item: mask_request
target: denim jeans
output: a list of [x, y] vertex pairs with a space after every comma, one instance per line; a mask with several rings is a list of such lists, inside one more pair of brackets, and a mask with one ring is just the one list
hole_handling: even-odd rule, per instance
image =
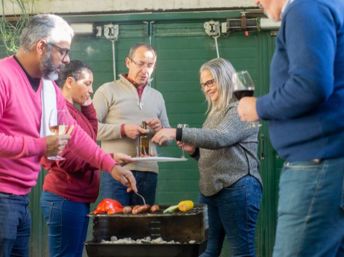
[[48, 226], [48, 235], [49, 257], [82, 257], [84, 243], [86, 239], [89, 219], [87, 215], [90, 208], [88, 203], [81, 203], [67, 200], [55, 194], [48, 192], [42, 192], [41, 199], [41, 206], [44, 218]]
[[[102, 172], [101, 183], [101, 194], [102, 198], [110, 198], [118, 200], [121, 204], [125, 206], [130, 205], [143, 205], [142, 199], [133, 193], [127, 193], [127, 188], [120, 183], [114, 179], [112, 177], [108, 172]], [[153, 172], [148, 172], [136, 171], [132, 171], [137, 183], [137, 187], [138, 191], [145, 199], [147, 204], [151, 205], [155, 203], [155, 199], [157, 183], [157, 174]]]
[[251, 176], [245, 176], [229, 187], [223, 189], [215, 195], [208, 197], [201, 195], [200, 200], [201, 203], [207, 204], [208, 210], [208, 223], [209, 223], [207, 247], [205, 251], [200, 257], [217, 257], [220, 255], [225, 235], [229, 243], [230, 251], [232, 256], [241, 257], [251, 257], [255, 256], [255, 246], [254, 244], [256, 224], [262, 196], [262, 187], [258, 180]]
[[28, 207], [29, 203], [29, 198], [27, 195], [23, 196], [12, 195], [10, 194], [0, 193], [0, 257], [29, 257], [29, 243], [31, 228], [31, 217], [30, 212]]
[[276, 239], [273, 256], [276, 257], [344, 257], [344, 158], [339, 159], [325, 160], [319, 163], [313, 162], [286, 162], [282, 170], [279, 187], [278, 223], [277, 224]]

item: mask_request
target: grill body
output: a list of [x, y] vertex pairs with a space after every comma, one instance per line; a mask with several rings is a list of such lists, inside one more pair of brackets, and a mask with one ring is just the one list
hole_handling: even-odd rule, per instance
[[[200, 253], [204, 250], [206, 243], [206, 233], [207, 229], [206, 220], [206, 207], [203, 205], [197, 205], [194, 209], [186, 213], [182, 213], [164, 214], [161, 212], [153, 214], [140, 214], [134, 215], [130, 214], [98, 215], [89, 215], [93, 220], [93, 240], [86, 242], [86, 249], [89, 257], [198, 257]], [[150, 236], [153, 239], [160, 237], [165, 241], [174, 241], [179, 242], [174, 244], [131, 244], [115, 244], [103, 243], [102, 240], [110, 241], [113, 235], [120, 239], [124, 238], [139, 239]], [[160, 206], [163, 211], [168, 206]]]

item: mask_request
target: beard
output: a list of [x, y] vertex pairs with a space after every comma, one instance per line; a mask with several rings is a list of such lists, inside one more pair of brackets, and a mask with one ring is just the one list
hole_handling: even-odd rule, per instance
[[42, 76], [44, 79], [53, 80], [57, 80], [58, 78], [58, 69], [60, 68], [53, 64], [53, 63], [50, 50], [43, 55], [41, 65]]

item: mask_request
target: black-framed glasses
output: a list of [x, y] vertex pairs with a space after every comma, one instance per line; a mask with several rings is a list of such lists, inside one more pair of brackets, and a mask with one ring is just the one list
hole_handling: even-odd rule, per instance
[[211, 79], [209, 80], [205, 81], [207, 82], [201, 83], [200, 84], [203, 90], [204, 89], [208, 87], [210, 88], [214, 86], [215, 82], [215, 79]]
[[141, 62], [143, 61], [138, 62], [133, 59], [129, 57], [128, 57], [131, 61], [132, 62], [137, 66], [137, 67], [142, 68], [145, 66], [150, 69], [153, 68], [154, 68], [155, 63], [151, 63]]
[[49, 42], [49, 43], [46, 44], [49, 45], [53, 47], [58, 50], [58, 51], [60, 54], [63, 60], [68, 54], [69, 56], [70, 50], [69, 48], [63, 48], [53, 43]]

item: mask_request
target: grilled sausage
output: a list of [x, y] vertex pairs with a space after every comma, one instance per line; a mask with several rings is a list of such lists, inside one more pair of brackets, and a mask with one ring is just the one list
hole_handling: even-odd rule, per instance
[[150, 207], [150, 211], [151, 213], [155, 213], [159, 211], [160, 211], [160, 206], [156, 204], [155, 204]]
[[147, 212], [150, 208], [150, 205], [146, 204], [147, 205], [134, 206], [132, 212], [132, 214], [138, 214]]
[[128, 206], [125, 206], [123, 209], [123, 213], [126, 214], [128, 214], [132, 212], [132, 207]]
[[131, 213], [134, 214], [134, 211], [136, 214], [137, 209], [142, 205], [136, 205], [132, 207], [132, 209]]

